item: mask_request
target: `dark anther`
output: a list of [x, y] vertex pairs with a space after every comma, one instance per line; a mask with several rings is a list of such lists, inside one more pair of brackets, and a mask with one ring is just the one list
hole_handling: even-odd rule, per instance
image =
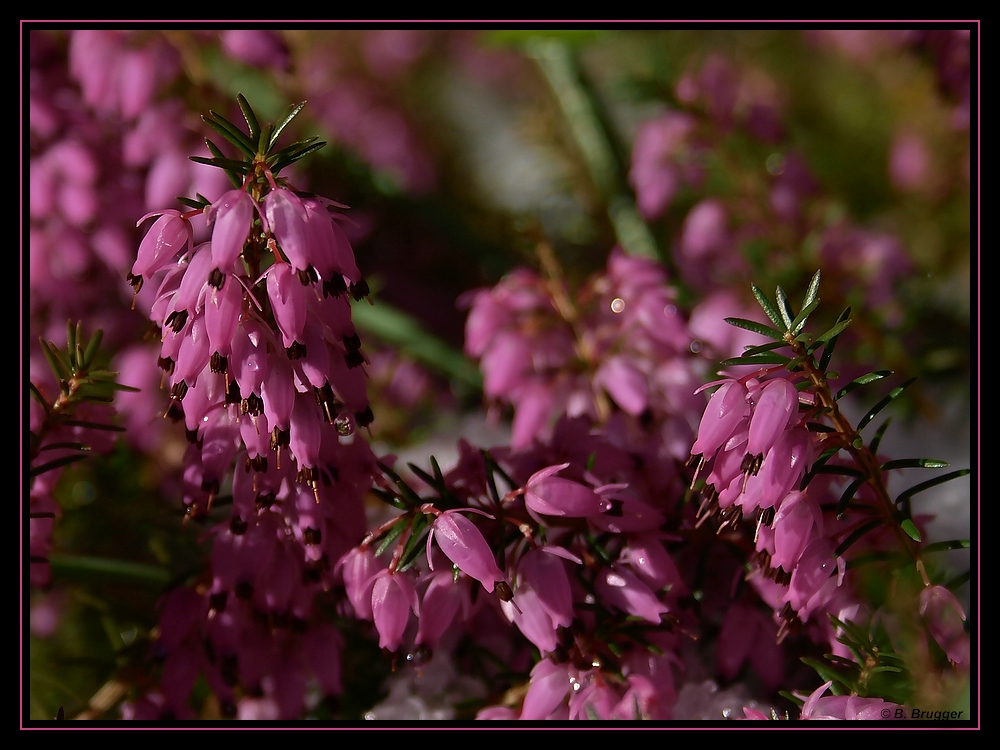
[[261, 397], [251, 392], [251, 394], [241, 402], [241, 412], [244, 414], [249, 414], [253, 416], [257, 416], [261, 414], [263, 410], [263, 401]]
[[188, 312], [185, 310], [177, 310], [169, 314], [164, 322], [164, 326], [171, 328], [177, 334], [184, 326], [188, 317]]
[[361, 365], [365, 362], [364, 357], [359, 350], [350, 350], [345, 353], [345, 362], [348, 368], [352, 369]]
[[343, 276], [336, 274], [330, 279], [323, 282], [323, 292], [325, 297], [338, 297], [347, 291], [347, 286]]
[[306, 349], [305, 345], [296, 341], [290, 346], [286, 348], [286, 355], [291, 360], [298, 360], [304, 358], [306, 355]]
[[217, 290], [221, 289], [226, 280], [226, 275], [220, 268], [215, 268], [210, 273], [207, 280], [208, 284]]
[[319, 279], [318, 275], [315, 269], [310, 264], [306, 269], [297, 271], [297, 277], [303, 286], [307, 286], [318, 281]]
[[495, 582], [495, 590], [499, 598], [507, 603], [512, 600], [514, 595], [512, 590], [507, 582], [503, 581]]
[[347, 351], [356, 351], [360, 349], [362, 344], [361, 340], [358, 334], [356, 332], [353, 334], [343, 336], [343, 342]]
[[321, 543], [322, 534], [320, 529], [308, 527], [303, 532], [304, 543], [307, 545], [317, 545]]
[[157, 365], [162, 369], [169, 374], [172, 374], [174, 367], [174, 359], [167, 357], [159, 357], [157, 360]]
[[133, 288], [134, 294], [138, 294], [141, 289], [143, 285], [143, 277], [140, 275], [133, 275], [132, 273], [128, 273], [126, 278], [128, 282]]
[[225, 402], [227, 404], [240, 404], [242, 400], [240, 393], [239, 386], [235, 381], [228, 381]]
[[270, 446], [272, 450], [276, 450], [280, 447], [287, 446], [290, 444], [290, 430], [282, 430], [276, 426], [272, 431], [271, 435]]
[[228, 370], [228, 358], [216, 352], [211, 355], [210, 362], [210, 366], [211, 372], [219, 374], [225, 374]]
[[179, 402], [172, 400], [168, 406], [165, 416], [175, 422], [180, 421], [184, 419], [184, 412]]
[[769, 527], [772, 525], [775, 515], [774, 506], [760, 510], [760, 523], [765, 526]]
[[259, 493], [256, 498], [255, 503], [256, 510], [268, 509], [273, 505], [276, 500], [276, 495], [272, 492], [270, 493]]
[[203, 479], [201, 486], [202, 490], [214, 496], [219, 493], [220, 485], [218, 479]]
[[363, 428], [368, 426], [372, 423], [374, 418], [370, 405], [363, 410], [355, 413], [355, 419], [358, 426]]
[[366, 280], [362, 278], [355, 284], [351, 284], [350, 289], [351, 294], [354, 300], [358, 301], [370, 294], [370, 289]]
[[234, 516], [230, 522], [230, 529], [231, 533], [237, 536], [241, 536], [247, 531], [248, 525], [246, 521], [241, 516]]
[[298, 474], [298, 479], [307, 483], [314, 484], [318, 478], [318, 470], [314, 467], [302, 466]]
[[182, 400], [186, 394], [188, 389], [186, 382], [182, 380], [174, 385], [171, 390], [171, 398], [177, 400]]
[[758, 454], [754, 456], [748, 453], [744, 457], [741, 463], [741, 473], [750, 474], [756, 476], [763, 462], [763, 454]]
[[250, 466], [255, 472], [262, 473], [266, 473], [267, 471], [268, 463], [267, 456], [262, 455], [258, 455], [249, 459]]

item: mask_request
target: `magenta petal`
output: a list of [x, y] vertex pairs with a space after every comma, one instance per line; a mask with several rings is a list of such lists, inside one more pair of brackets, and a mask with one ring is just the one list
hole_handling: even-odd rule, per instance
[[285, 256], [297, 270], [303, 270], [311, 265], [310, 246], [310, 234], [306, 211], [300, 199], [289, 190], [280, 188], [271, 191], [263, 200], [264, 216], [270, 232], [274, 235]]
[[525, 488], [525, 503], [533, 511], [546, 515], [574, 517], [586, 517], [604, 512], [609, 506], [608, 501], [598, 495], [589, 487], [573, 481], [550, 475], [569, 464], [559, 467], [549, 467], [538, 472], [530, 478]]
[[646, 409], [648, 401], [648, 386], [646, 377], [621, 356], [610, 357], [600, 368], [595, 375], [595, 383], [605, 389], [619, 407], [633, 416], [638, 416]]
[[147, 232], [140, 244], [135, 262], [131, 271], [134, 276], [149, 276], [172, 262], [191, 240], [193, 231], [189, 222], [181, 217], [177, 210], [166, 210]]
[[230, 269], [241, 253], [249, 233], [253, 217], [255, 204], [253, 200], [245, 191], [237, 189], [226, 192], [212, 205], [211, 209], [214, 215], [214, 225], [212, 235], [212, 251], [215, 267], [225, 270]]
[[493, 552], [476, 526], [468, 519], [455, 512], [445, 512], [436, 518], [432, 525], [432, 532], [439, 547], [450, 560], [463, 572], [481, 582], [488, 593], [492, 592], [496, 582], [505, 580], [505, 576], [496, 564]]
[[235, 276], [228, 276], [222, 288], [215, 291], [206, 303], [204, 314], [209, 341], [213, 351], [228, 357], [232, 350], [232, 343], [236, 334], [242, 310], [243, 288]]
[[794, 385], [784, 377], [766, 382], [756, 396], [756, 402], [750, 424], [747, 451], [753, 455], [764, 453], [772, 446], [779, 436], [789, 425], [797, 413], [798, 405], [798, 393]]
[[725, 443], [736, 430], [740, 423], [749, 412], [749, 406], [746, 402], [747, 390], [743, 384], [737, 381], [727, 381], [722, 384], [711, 397], [703, 415], [696, 440], [691, 449], [692, 455], [712, 456]]
[[670, 611], [668, 607], [658, 599], [654, 592], [632, 573], [615, 565], [599, 574], [595, 583], [595, 590], [604, 603], [628, 614], [633, 615], [654, 623], [659, 623], [661, 614]]
[[372, 610], [374, 622], [380, 636], [379, 647], [394, 651], [401, 645], [403, 635], [408, 623], [411, 604], [415, 597], [411, 584], [403, 574], [393, 574], [386, 569], [376, 574], [372, 588]]
[[550, 659], [544, 659], [535, 664], [531, 671], [528, 690], [524, 697], [520, 719], [525, 720], [541, 720], [547, 718], [564, 700], [569, 693], [571, 685], [567, 666], [554, 664]]
[[279, 329], [282, 335], [283, 345], [287, 348], [296, 342], [303, 343], [304, 337], [303, 333], [307, 319], [307, 288], [300, 283], [289, 265], [284, 263], [276, 263], [268, 272], [266, 284], [268, 297]]

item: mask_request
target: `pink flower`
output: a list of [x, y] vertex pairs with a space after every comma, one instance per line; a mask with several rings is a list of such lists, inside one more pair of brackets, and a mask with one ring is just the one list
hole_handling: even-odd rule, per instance
[[654, 623], [659, 623], [662, 615], [671, 609], [658, 599], [655, 593], [633, 573], [620, 566], [612, 565], [611, 567], [600, 571], [595, 582], [595, 590], [599, 598], [607, 605], [615, 608], [629, 615], [633, 615]]
[[610, 508], [610, 502], [600, 496], [592, 489], [580, 483], [553, 475], [567, 468], [571, 464], [566, 463], [558, 465], [550, 466], [534, 473], [525, 485], [525, 503], [530, 510], [543, 515], [571, 517], [585, 517], [602, 513]]
[[211, 241], [212, 245], [212, 256], [216, 267], [225, 271], [229, 270], [240, 255], [249, 233], [256, 205], [252, 197], [242, 189], [234, 189], [225, 193], [204, 212], [206, 220], [214, 223]]
[[139, 277], [148, 276], [163, 268], [173, 261], [193, 239], [193, 229], [189, 221], [181, 216], [179, 211], [172, 209], [162, 211], [146, 214], [137, 222], [137, 226], [149, 217], [159, 215], [158, 219], [152, 224], [140, 244], [135, 262], [131, 270], [132, 276]]
[[748, 392], [746, 386], [736, 380], [726, 380], [711, 396], [700, 423], [697, 438], [691, 449], [691, 455], [713, 456], [718, 450], [733, 434], [750, 413], [750, 406], [747, 402]]
[[880, 698], [866, 698], [855, 695], [822, 695], [833, 685], [831, 680], [822, 685], [807, 697], [801, 709], [800, 718], [806, 720], [882, 720], [896, 715], [896, 710], [903, 708], [897, 704], [885, 701]]
[[408, 623], [410, 610], [419, 615], [419, 601], [413, 584], [407, 574], [396, 573], [384, 568], [375, 574], [372, 587], [371, 609], [375, 625], [380, 637], [379, 647], [395, 652], [402, 643], [402, 637]]
[[548, 718], [563, 703], [570, 692], [571, 684], [569, 669], [566, 664], [556, 664], [546, 657], [536, 663], [531, 672], [528, 688], [523, 701], [520, 720], [538, 720]]
[[961, 604], [952, 592], [942, 586], [928, 586], [922, 590], [919, 599], [919, 607], [920, 615], [925, 618], [929, 630], [934, 639], [944, 651], [951, 662], [957, 664], [964, 664], [968, 662], [970, 654], [970, 639], [963, 626], [966, 617]]
[[494, 553], [480, 531], [470, 520], [458, 514], [459, 510], [479, 513], [493, 519], [489, 514], [471, 508], [446, 511], [437, 516], [432, 524], [427, 540], [427, 557], [429, 565], [433, 571], [431, 556], [431, 541], [436, 538], [438, 546], [451, 561], [463, 572], [482, 583], [487, 592], [492, 592], [497, 582], [506, 581], [506, 577], [496, 564]]

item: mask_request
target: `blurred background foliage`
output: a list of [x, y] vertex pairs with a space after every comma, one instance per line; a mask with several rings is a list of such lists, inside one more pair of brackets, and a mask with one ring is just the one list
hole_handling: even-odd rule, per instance
[[[468, 290], [494, 284], [517, 265], [537, 266], [536, 242], [544, 236], [571, 283], [602, 268], [613, 245], [656, 256], [667, 266], [689, 312], [709, 289], [727, 288], [750, 306], [750, 281], [769, 291], [779, 284], [797, 300], [817, 267], [823, 272], [822, 297], [829, 324], [850, 304], [857, 322], [839, 354], [853, 365], [922, 378], [909, 403], [909, 417], [934, 423], [943, 416], [968, 420], [973, 368], [973, 207], [970, 186], [979, 183], [969, 124], [977, 120], [973, 42], [954, 29], [806, 30], [791, 28], [620, 28], [559, 30], [432, 28], [318, 28], [268, 29], [277, 45], [271, 59], [233, 51], [223, 30], [190, 28], [124, 30], [121, 45], [161, 45], [177, 64], [156, 94], [158, 101], [175, 100], [194, 144], [211, 133], [198, 116], [213, 109], [240, 123], [235, 94], [245, 94], [262, 120], [273, 121], [290, 102], [308, 101], [290, 137], [320, 136], [329, 146], [296, 167], [295, 184], [349, 205], [356, 258], [372, 289], [373, 305], [354, 305], [372, 362], [373, 440], [387, 450], [403, 449], [482, 405], [478, 371], [461, 353], [465, 310], [456, 302]], [[68, 715], [107, 718], [138, 663], [134, 657], [155, 626], [155, 601], [162, 587], [195, 571], [205, 548], [196, 531], [183, 527], [177, 487], [184, 437], [174, 432], [147, 452], [121, 440], [110, 456], [91, 458], [66, 470], [55, 494], [64, 515], [54, 529], [51, 587], [30, 591], [31, 633], [27, 643], [29, 715], [33, 719], [51, 719], [62, 706]], [[671, 111], [688, 112], [698, 123], [704, 180], [682, 186], [660, 216], [644, 219], [637, 210], [629, 176], [633, 144], [641, 124]], [[720, 259], [707, 280], [688, 274], [689, 261], [677, 252], [688, 215], [706, 197], [724, 201], [735, 241], [726, 249], [739, 264]], [[772, 109], [773, 131], [760, 138], [739, 124], [724, 128], [704, 100], [684, 94], [684, 81], [720, 59], [736, 80], [734, 117], [756, 102]], [[909, 263], [898, 268], [866, 267], [858, 255], [837, 264], [823, 248], [824, 232], [838, 226], [895, 239], [903, 253], [874, 263]], [[73, 29], [40, 25], [24, 31], [25, 77], [64, 66], [63, 87], [74, 90], [68, 59]], [[797, 226], [784, 225], [765, 209], [770, 189], [794, 155], [811, 177], [807, 203]], [[130, 315], [126, 265], [91, 280], [119, 316]], [[29, 344], [66, 322], [41, 302], [31, 307]], [[918, 168], [900, 176], [891, 166], [901, 138], [917, 144]], [[122, 118], [91, 111], [111, 143], [128, 126]], [[377, 701], [378, 675], [367, 675], [368, 689], [350, 696], [360, 709]], [[891, 279], [889, 298], [875, 295], [868, 277], [880, 273]], [[45, 149], [31, 128], [26, 149], [33, 160]], [[137, 247], [135, 221], [143, 212], [174, 206], [146, 205], [126, 228]], [[143, 396], [165, 406], [165, 392]]]

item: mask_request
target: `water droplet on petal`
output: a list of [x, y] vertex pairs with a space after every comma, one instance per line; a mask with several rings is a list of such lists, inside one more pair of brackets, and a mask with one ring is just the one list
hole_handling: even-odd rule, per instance
[[612, 312], [616, 313], [620, 313], [624, 310], [625, 306], [625, 302], [621, 297], [616, 297], [611, 301], [610, 305]]
[[698, 353], [702, 350], [703, 346], [702, 342], [698, 340], [693, 340], [690, 345], [690, 349], [692, 353]]
[[339, 414], [334, 421], [334, 426], [339, 436], [346, 437], [352, 435], [354, 431], [353, 423], [349, 415], [343, 414]]

